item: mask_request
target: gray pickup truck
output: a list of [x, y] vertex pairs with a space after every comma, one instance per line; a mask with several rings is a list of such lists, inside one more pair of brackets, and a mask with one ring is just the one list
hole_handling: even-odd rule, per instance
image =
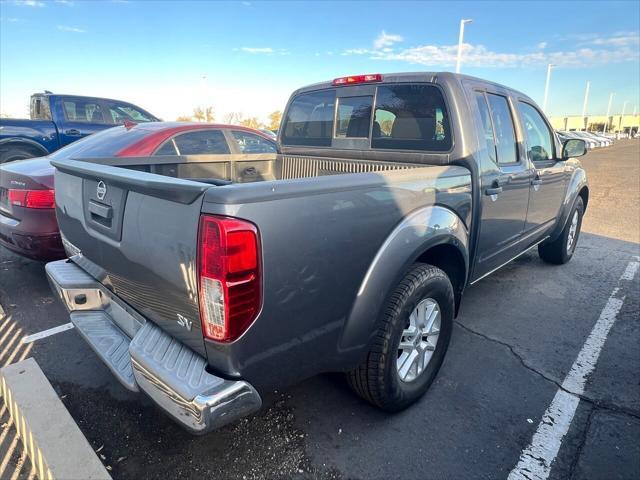
[[530, 98], [510, 88], [467, 76], [444, 73], [407, 73], [345, 77], [299, 89], [290, 98], [279, 134], [279, 153], [260, 156], [196, 157], [178, 156], [119, 159], [116, 167], [107, 159], [55, 159], [56, 209], [68, 258], [45, 266], [52, 286], [68, 309], [74, 326], [127, 389], [145, 392], [172, 417], [193, 433], [203, 433], [260, 409], [263, 392], [324, 372], [343, 371], [356, 393], [383, 410], [398, 411], [414, 402], [429, 388], [443, 361], [464, 289], [535, 246], [543, 260], [558, 264], [567, 262], [574, 253], [589, 194], [585, 173], [576, 157], [585, 154], [585, 142], [574, 138], [561, 144], [544, 115]]

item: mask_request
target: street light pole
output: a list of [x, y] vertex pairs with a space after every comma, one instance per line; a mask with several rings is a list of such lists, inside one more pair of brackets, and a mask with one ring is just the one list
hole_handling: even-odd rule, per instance
[[555, 65], [551, 64], [548, 64], [547, 68], [547, 72], [545, 85], [543, 103], [543, 110], [546, 114], [547, 107], [547, 103], [549, 87], [550, 82], [551, 70]]
[[603, 133], [606, 133], [609, 121], [610, 112], [613, 98], [614, 97], [614, 93], [610, 93], [606, 117], [606, 120]]
[[464, 33], [464, 28], [465, 24], [470, 23], [474, 20], [471, 19], [461, 19], [460, 21], [459, 34], [459, 38], [457, 54], [456, 69], [456, 73], [460, 73], [461, 62]]
[[585, 122], [585, 128], [586, 130], [586, 123], [587, 110], [588, 100], [590, 85], [590, 81], [587, 81], [586, 86], [585, 94], [584, 97], [583, 108], [582, 112], [583, 122]]

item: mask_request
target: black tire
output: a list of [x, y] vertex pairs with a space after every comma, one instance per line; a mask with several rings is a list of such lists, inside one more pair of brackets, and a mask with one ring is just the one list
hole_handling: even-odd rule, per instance
[[[552, 242], [540, 244], [538, 247], [538, 252], [541, 259], [548, 263], [555, 264], [563, 264], [568, 262], [572, 257], [575, 251], [579, 238], [584, 211], [584, 201], [579, 195], [571, 211], [566, 224], [561, 234]], [[577, 214], [577, 227], [570, 248], [567, 249], [573, 217]]]
[[19, 145], [13, 146], [10, 145], [0, 150], [0, 164], [16, 160], [27, 159], [32, 158], [39, 157], [43, 155], [42, 153], [37, 151], [33, 148], [26, 146]]
[[[347, 381], [357, 394], [375, 406], [387, 411], [398, 411], [404, 409], [420, 398], [429, 388], [441, 366], [450, 341], [454, 314], [454, 291], [448, 276], [439, 268], [426, 264], [415, 264], [388, 298], [384, 307], [375, 339], [362, 363], [355, 369], [347, 373]], [[397, 367], [399, 345], [404, 329], [408, 326], [409, 316], [420, 302], [427, 297], [435, 300], [440, 308], [440, 332], [432, 355], [426, 367], [413, 381], [407, 382], [401, 380]]]

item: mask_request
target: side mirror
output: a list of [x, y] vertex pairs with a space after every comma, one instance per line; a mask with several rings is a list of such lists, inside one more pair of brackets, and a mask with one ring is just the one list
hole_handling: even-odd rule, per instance
[[579, 139], [569, 139], [563, 142], [562, 155], [562, 159], [565, 160], [573, 157], [577, 157], [585, 155], [587, 153], [587, 149], [585, 140]]

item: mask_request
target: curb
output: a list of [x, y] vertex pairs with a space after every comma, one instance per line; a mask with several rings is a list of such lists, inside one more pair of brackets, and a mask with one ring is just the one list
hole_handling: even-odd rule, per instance
[[16, 430], [40, 480], [63, 479], [111, 480], [111, 477], [63, 404], [35, 360], [29, 358], [0, 369], [0, 387], [3, 400], [14, 422]]

